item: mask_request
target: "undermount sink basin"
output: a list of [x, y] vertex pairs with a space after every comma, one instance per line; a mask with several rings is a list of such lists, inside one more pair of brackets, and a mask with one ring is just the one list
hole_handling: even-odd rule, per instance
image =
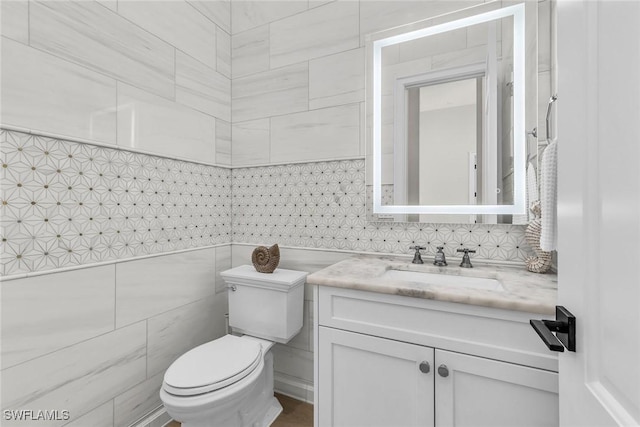
[[504, 291], [502, 284], [497, 279], [462, 276], [424, 272], [397, 270], [389, 269], [381, 277], [391, 280], [409, 282], [420, 284], [460, 288], [464, 288], [499, 291]]

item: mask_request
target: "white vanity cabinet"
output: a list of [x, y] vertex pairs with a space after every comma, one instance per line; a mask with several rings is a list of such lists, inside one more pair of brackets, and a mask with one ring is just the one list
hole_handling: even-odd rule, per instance
[[434, 378], [433, 371], [434, 349], [427, 347], [356, 333], [331, 328], [321, 327], [319, 333], [319, 371], [321, 375], [317, 408], [320, 426], [342, 426], [346, 427], [367, 426], [432, 426], [434, 422]]
[[316, 333], [315, 388], [316, 427], [352, 427], [451, 426], [558, 426], [557, 357], [546, 350], [528, 323], [528, 319], [539, 315], [521, 312], [324, 286], [317, 286], [316, 293], [315, 329]]

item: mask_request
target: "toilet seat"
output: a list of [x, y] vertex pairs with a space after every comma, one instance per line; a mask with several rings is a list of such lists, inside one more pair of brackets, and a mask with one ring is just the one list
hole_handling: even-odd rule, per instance
[[179, 396], [193, 396], [211, 392], [226, 387], [239, 381], [244, 378], [256, 369], [263, 357], [262, 347], [258, 341], [227, 335], [218, 339], [201, 345], [191, 350], [180, 357], [169, 367], [165, 374], [163, 388], [167, 393]]

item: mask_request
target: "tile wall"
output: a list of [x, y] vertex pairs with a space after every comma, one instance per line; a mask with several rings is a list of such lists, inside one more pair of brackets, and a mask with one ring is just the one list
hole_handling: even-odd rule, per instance
[[1, 218], [2, 256], [2, 410], [68, 410], [71, 418], [36, 422], [8, 420], [3, 412], [2, 425], [128, 426], [160, 405], [159, 390], [163, 373], [172, 361], [188, 349], [225, 334], [226, 292], [218, 273], [231, 267], [230, 218], [231, 110], [230, 1], [188, 2], [179, 0], [166, 2], [104, 1], [2, 1], [2, 82], [0, 150], [2, 154]]
[[[242, 1], [232, 2], [232, 86], [233, 243], [233, 265], [248, 263], [251, 250], [256, 244], [280, 243], [292, 249], [282, 250], [281, 264], [312, 272], [347, 256], [352, 251], [408, 254], [408, 246], [415, 242], [428, 246], [427, 256], [433, 253], [437, 245], [445, 245], [448, 256], [455, 256], [458, 246], [471, 246], [478, 250], [478, 258], [520, 263], [530, 252], [523, 240], [524, 228], [520, 226], [494, 225], [409, 224], [367, 223], [364, 157], [366, 153], [365, 136], [365, 38], [367, 34], [478, 5], [483, 1], [338, 1]], [[302, 334], [290, 344], [276, 346], [276, 384], [279, 389], [302, 399], [312, 400], [313, 340], [307, 337], [312, 326], [306, 324]], [[539, 41], [539, 99], [542, 112], [550, 93], [549, 1], [539, 2], [540, 15], [539, 32], [546, 34]], [[466, 52], [462, 50], [442, 54], [440, 65], [455, 64]], [[311, 319], [312, 295], [307, 291], [306, 320]]]
[[[131, 150], [142, 171], [146, 164], [178, 165], [219, 173], [212, 183], [229, 182], [221, 167], [231, 166], [233, 216], [229, 228], [222, 220], [209, 223], [217, 232], [194, 245], [164, 246], [100, 258], [82, 257], [78, 263], [108, 261], [89, 268], [23, 277], [2, 282], [2, 382], [13, 386], [4, 390], [2, 408], [36, 408], [70, 409], [73, 418], [52, 425], [126, 425], [158, 406], [157, 394], [164, 368], [186, 349], [223, 334], [226, 293], [217, 272], [247, 262], [256, 244], [282, 243], [281, 267], [313, 272], [349, 256], [352, 251], [403, 253], [410, 243], [445, 244], [450, 252], [460, 245], [480, 245], [480, 257], [520, 262], [527, 253], [519, 226], [388, 225], [365, 222], [364, 37], [369, 33], [469, 7], [482, 1], [246, 1], [242, 0], [143, 2], [106, 0], [97, 2], [2, 1], [2, 123], [14, 130], [2, 134], [38, 143], [45, 132], [59, 146], [82, 150], [89, 146], [71, 141], [88, 141], [102, 146], [93, 149], [103, 154]], [[306, 289], [304, 330], [287, 345], [275, 346], [276, 388], [304, 400], [313, 401], [312, 293]], [[2, 259], [8, 274], [62, 266], [42, 263], [42, 256], [34, 256], [28, 264]], [[31, 207], [32, 194], [13, 190], [25, 203], [27, 220], [44, 221], [43, 211]], [[19, 177], [28, 176], [31, 165], [21, 153]], [[178, 237], [191, 238], [194, 222]], [[163, 233], [146, 231], [145, 243]], [[192, 251], [166, 254], [167, 250], [188, 249]], [[29, 183], [44, 184], [35, 174]], [[8, 145], [15, 155], [18, 145]], [[78, 395], [77, 401], [64, 398]]]

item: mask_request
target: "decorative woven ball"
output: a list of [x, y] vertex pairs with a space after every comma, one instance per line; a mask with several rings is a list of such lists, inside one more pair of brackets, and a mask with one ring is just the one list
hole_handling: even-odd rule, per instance
[[279, 263], [280, 257], [279, 248], [277, 244], [275, 244], [269, 248], [262, 246], [257, 247], [252, 254], [252, 262], [255, 268], [258, 272], [265, 273], [272, 273], [277, 267]]
[[531, 207], [531, 211], [535, 214], [535, 219], [530, 222], [525, 231], [525, 240], [535, 253], [535, 256], [531, 256], [526, 259], [525, 262], [527, 270], [536, 273], [547, 273], [550, 269], [552, 265], [552, 253], [550, 252], [543, 251], [540, 246], [540, 239], [542, 227], [540, 216], [541, 212], [541, 206], [540, 201], [535, 201]]

